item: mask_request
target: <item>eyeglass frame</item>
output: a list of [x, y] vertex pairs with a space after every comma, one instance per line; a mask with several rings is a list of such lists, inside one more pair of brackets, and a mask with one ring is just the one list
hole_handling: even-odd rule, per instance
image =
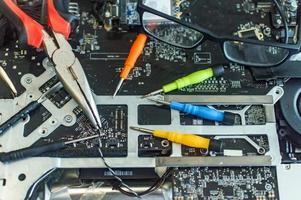
[[301, 21], [300, 16], [301, 6], [298, 7], [297, 14], [297, 40], [298, 40], [296, 44], [290, 44], [282, 43], [267, 41], [263, 41], [251, 39], [232, 36], [220, 36], [214, 33], [207, 29], [197, 25], [191, 24], [161, 12], [143, 4], [142, 0], [138, 0], [137, 9], [138, 14], [139, 13], [140, 17], [140, 21], [143, 28], [145, 32], [158, 40], [162, 42], [169, 43], [154, 35], [150, 33], [144, 28], [143, 23], [143, 14], [146, 12], [153, 14], [184, 26], [198, 32], [204, 36], [200, 40], [190, 47], [183, 47], [172, 44], [171, 45], [187, 49], [192, 49], [196, 47], [205, 40], [210, 40], [221, 44], [221, 42], [223, 46], [225, 42], [230, 41], [246, 43], [257, 45], [276, 47], [289, 50], [289, 54], [278, 64], [280, 64], [286, 60], [292, 55], [300, 51], [301, 45]]

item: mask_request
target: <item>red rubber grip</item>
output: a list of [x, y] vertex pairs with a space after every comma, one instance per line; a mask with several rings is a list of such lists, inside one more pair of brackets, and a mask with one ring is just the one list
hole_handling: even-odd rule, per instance
[[36, 48], [40, 48], [44, 37], [43, 32], [44, 27], [34, 20], [19, 8], [13, 1], [14, 0], [2, 0], [0, 4], [0, 10], [3, 15], [8, 18], [9, 21], [14, 24], [19, 32], [19, 39], [21, 43], [25, 42], [26, 41], [28, 45], [32, 46]]
[[64, 35], [66, 39], [68, 39], [70, 35], [71, 31], [71, 24], [62, 17], [59, 12], [55, 7], [53, 0], [49, 0], [47, 1], [48, 3], [48, 25], [51, 27], [54, 32], [60, 33]]

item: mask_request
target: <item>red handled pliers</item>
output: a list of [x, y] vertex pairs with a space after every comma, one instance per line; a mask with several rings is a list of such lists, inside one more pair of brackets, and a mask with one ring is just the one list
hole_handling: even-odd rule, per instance
[[79, 61], [74, 54], [70, 45], [67, 40], [71, 31], [71, 24], [66, 20], [63, 17], [56, 8], [54, 0], [47, 0], [48, 18], [48, 25], [52, 32], [53, 38], [45, 31], [44, 27], [29, 16], [24, 12], [11, 0], [0, 0], [0, 12], [12, 22], [16, 27], [19, 33], [19, 40], [25, 42], [29, 45], [38, 48], [43, 47], [54, 64], [57, 75], [67, 91], [75, 100], [89, 119], [95, 128], [101, 128], [101, 124], [100, 119], [96, 105], [88, 82], [84, 71]]

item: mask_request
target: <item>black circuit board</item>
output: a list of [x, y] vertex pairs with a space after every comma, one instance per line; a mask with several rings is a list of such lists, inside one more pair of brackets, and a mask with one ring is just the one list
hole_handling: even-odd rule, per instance
[[[265, 155], [263, 154], [259, 154], [259, 153], [256, 148], [245, 139], [243, 138], [234, 138], [237, 136], [233, 135], [232, 134], [232, 138], [222, 138], [218, 140], [223, 142], [223, 144], [220, 152], [211, 152], [207, 150], [203, 149], [190, 147], [183, 145], [181, 147], [182, 155], [185, 156], [224, 156], [224, 150], [234, 150], [241, 151], [241, 155], [244, 156]], [[247, 137], [254, 142], [260, 147], [263, 148], [267, 153], [269, 150], [269, 146], [268, 137], [265, 135], [249, 135], [245, 137]], [[207, 137], [212, 139], [216, 136], [211, 136]]]
[[[265, 125], [266, 123], [266, 119], [265, 108], [261, 105], [254, 105], [249, 108], [248, 108], [244, 114], [245, 120], [245, 125]], [[194, 125], [200, 126], [203, 125], [223, 125], [222, 123], [206, 120], [195, 117], [191, 115], [188, 115], [184, 113], [181, 113], [180, 120], [181, 125], [187, 125], [185, 126]], [[215, 108], [219, 110], [229, 110], [238, 111], [242, 110], [246, 107], [242, 105], [234, 105], [226, 106], [222, 105], [224, 106], [212, 106]], [[235, 125], [242, 125], [241, 117], [238, 113], [235, 116]]]
[[[219, 64], [224, 64], [226, 69], [223, 77], [217, 79], [213, 78], [195, 86], [186, 88], [172, 94], [188, 94], [239, 95], [263, 95], [268, 93], [272, 87], [276, 85], [276, 81], [255, 81], [250, 70], [245, 66], [229, 63], [224, 57], [219, 43], [206, 40], [199, 47], [189, 50], [180, 49], [149, 38], [143, 53], [131, 74], [119, 93], [121, 95], [143, 95], [151, 91], [159, 89], [163, 85], [192, 72]], [[91, 12], [91, 4], [85, 0], [71, 1], [72, 13], [79, 18], [79, 25], [72, 34], [69, 41], [76, 55], [79, 59], [85, 71], [92, 90], [98, 95], [112, 95], [119, 80], [119, 75], [130, 48], [136, 36], [141, 30], [135, 27], [126, 31], [114, 32], [107, 32]], [[20, 80], [24, 74], [30, 73], [37, 76], [44, 72], [43, 62], [47, 56], [43, 51], [22, 46], [13, 39], [11, 42], [6, 42], [0, 50], [0, 64], [6, 71], [11, 78], [17, 89], [19, 95], [25, 92], [25, 88], [21, 85]], [[100, 108], [100, 112], [103, 118], [108, 121], [107, 131], [112, 131], [108, 138], [104, 138], [102, 147], [106, 156], [126, 156], [127, 124], [127, 109], [123, 108], [125, 115], [123, 121], [116, 121], [112, 115], [119, 106], [113, 106], [104, 110]], [[59, 140], [79, 138], [92, 133], [91, 128], [82, 113], [78, 112], [77, 124], [71, 127], [60, 127], [48, 137], [40, 140], [37, 144]], [[42, 106], [30, 116], [30, 121], [26, 124], [24, 136], [28, 135], [52, 115]], [[267, 16], [255, 15], [251, 14], [251, 22], [244, 18], [241, 23], [239, 18], [232, 18], [239, 26], [230, 31], [236, 31], [251, 28], [260, 22], [267, 23]], [[97, 144], [83, 144], [83, 149], [79, 143], [77, 150], [64, 150], [58, 155], [67, 157], [72, 155], [81, 156], [89, 156], [94, 154], [85, 150], [85, 146], [93, 147]], [[58, 108], [62, 107], [70, 100], [70, 96], [63, 89], [49, 98]], [[265, 123], [260, 111], [248, 115], [250, 124], [257, 124]], [[11, 94], [4, 84], [0, 84], [0, 95], [1, 99], [11, 98]], [[57, 78], [53, 77], [50, 82], [45, 83], [39, 90], [43, 92], [56, 83]], [[194, 125], [193, 119], [186, 119], [185, 115], [180, 122], [184, 125]], [[138, 118], [139, 125], [151, 124], [148, 119]], [[242, 12], [249, 13], [241, 6], [235, 9], [238, 15]], [[95, 147], [91, 148], [95, 155], [98, 155]], [[163, 123], [170, 124], [169, 117]], [[242, 120], [237, 117], [237, 125]], [[233, 1], [233, 5], [237, 6], [237, 2]], [[119, 147], [113, 149], [110, 145]], [[229, 27], [219, 27], [225, 29]]]
[[238, 200], [278, 200], [279, 196], [276, 172], [276, 167], [246, 167], [242, 168], [238, 167], [225, 167], [221, 168], [213, 167], [200, 167], [198, 168], [178, 168], [174, 170], [173, 177], [173, 200], [196, 200], [200, 199], [205, 200], [216, 200], [220, 199], [231, 200], [235, 199]]
[[[99, 105], [98, 109], [101, 114], [100, 118], [103, 126], [101, 131], [104, 133], [101, 137], [92, 140], [81, 142], [69, 147], [61, 151], [50, 153], [45, 154], [41, 156], [60, 157], [100, 157], [98, 149], [100, 147], [105, 157], [123, 157], [127, 156], [127, 137], [128, 139], [127, 130], [127, 105]], [[65, 141], [72, 140], [97, 134], [100, 132], [94, 130], [90, 124], [88, 119], [84, 116], [81, 109], [77, 108], [73, 111], [77, 116], [76, 124], [71, 127], [67, 127], [61, 126], [57, 129], [48, 137], [41, 139], [33, 145], [37, 146], [57, 141]]]
[[165, 139], [154, 137], [150, 135], [139, 135], [138, 138], [138, 156], [141, 157], [153, 157], [166, 156], [170, 156], [172, 152], [172, 143], [169, 141]]
[[[163, 85], [192, 72], [219, 64], [224, 64], [226, 68], [225, 75], [221, 78], [208, 80], [201, 84], [183, 89], [173, 94], [214, 94], [218, 95], [223, 94], [247, 94], [251, 95], [258, 94], [265, 94], [277, 83], [274, 81], [255, 81], [249, 69], [243, 66], [229, 63], [224, 57], [219, 43], [210, 41], [206, 41], [200, 46], [194, 49], [188, 50], [177, 48], [149, 38], [148, 42], [141, 57], [135, 67], [128, 80], [123, 86], [119, 94], [122, 95], [142, 95], [154, 90], [158, 89]], [[106, 32], [103, 27], [91, 13], [91, 4], [84, 0], [77, 0], [78, 4], [72, 4], [72, 8], [77, 7], [78, 13], [74, 13], [79, 18], [79, 26], [71, 35], [70, 42], [86, 73], [93, 91], [98, 95], [112, 95], [113, 92], [119, 80], [119, 73], [123, 66], [124, 61], [137, 34], [141, 30], [137, 29], [133, 29], [123, 32]], [[0, 63], [4, 68], [12, 79], [18, 91], [19, 95], [23, 93], [24, 89], [20, 83], [20, 78], [27, 73], [31, 73], [37, 76], [44, 71], [42, 64], [46, 55], [42, 51], [38, 51], [31, 48], [22, 48], [19, 44], [12, 41], [0, 49]], [[0, 94], [1, 98], [11, 98], [10, 94], [8, 90], [1, 86]], [[256, 15], [252, 15], [255, 24]]]

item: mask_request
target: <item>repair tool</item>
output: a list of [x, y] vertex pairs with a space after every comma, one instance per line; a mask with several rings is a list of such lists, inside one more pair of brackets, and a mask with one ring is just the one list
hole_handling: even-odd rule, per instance
[[200, 83], [212, 77], [219, 77], [223, 75], [224, 73], [224, 67], [222, 66], [218, 66], [210, 68], [204, 70], [200, 70], [198, 71], [181, 78], [171, 83], [165, 85], [160, 89], [150, 93], [142, 97], [143, 98], [144, 98], [156, 95], [162, 93], [167, 93], [172, 91], [181, 89], [188, 86]]
[[7, 152], [0, 153], [0, 161], [3, 162], [9, 162], [23, 159], [31, 157], [38, 156], [44, 153], [51, 152], [63, 149], [67, 147], [67, 145], [77, 143], [83, 141], [90, 140], [99, 137], [99, 135], [95, 135], [83, 138], [82, 138], [64, 142], [57, 142], [36, 147], [31, 147], [20, 149], [15, 151]]
[[49, 57], [54, 64], [57, 75], [67, 91], [75, 100], [89, 119], [95, 128], [99, 129], [101, 126], [100, 118], [98, 112], [91, 90], [84, 71], [79, 61], [74, 54], [70, 45], [67, 40], [71, 31], [71, 20], [73, 19], [58, 11], [55, 6], [54, 0], [47, 0], [48, 25], [50, 29], [53, 29], [49, 35], [44, 29], [45, 28], [20, 9], [12, 0], [2, 0], [0, 3], [0, 12], [10, 20], [16, 27], [19, 33], [19, 39], [21, 43], [25, 42], [30, 46], [37, 48], [39, 48], [43, 45], [44, 48]]
[[130, 128], [134, 130], [150, 134], [154, 135], [153, 136], [169, 140], [169, 141], [188, 146], [189, 147], [200, 148], [217, 152], [220, 152], [222, 145], [223, 144], [219, 141], [214, 139], [205, 138], [194, 134], [190, 134], [175, 132], [172, 131], [154, 130], [144, 128], [136, 127], [131, 126]]
[[0, 80], [1, 78], [10, 89], [14, 96], [17, 96], [17, 91], [11, 79], [10, 79], [8, 75], [2, 67], [0, 65]]
[[186, 104], [173, 101], [169, 102], [157, 99], [151, 98], [147, 98], [147, 99], [164, 105], [168, 105], [171, 109], [177, 110], [184, 113], [189, 114], [205, 119], [214, 121], [221, 122], [227, 125], [233, 125], [235, 122], [235, 114], [230, 112], [219, 111], [205, 106], [197, 106], [190, 104]]
[[123, 68], [120, 74], [120, 80], [115, 91], [113, 95], [114, 98], [120, 89], [125, 79], [127, 79], [128, 76], [130, 72], [134, 67], [136, 63], [137, 60], [142, 53], [145, 46], [147, 40], [147, 36], [145, 34], [141, 33], [137, 36], [137, 37], [133, 44], [131, 48], [128, 56], [126, 60]]
[[11, 127], [19, 121], [19, 120], [24, 118], [24, 117], [32, 112], [38, 108], [41, 104], [43, 102], [47, 99], [47, 96], [59, 90], [63, 87], [61, 83], [59, 82], [51, 88], [46, 92], [40, 96], [37, 100], [30, 103], [25, 107], [18, 112], [6, 121], [0, 125], [0, 135], [2, 134]]

